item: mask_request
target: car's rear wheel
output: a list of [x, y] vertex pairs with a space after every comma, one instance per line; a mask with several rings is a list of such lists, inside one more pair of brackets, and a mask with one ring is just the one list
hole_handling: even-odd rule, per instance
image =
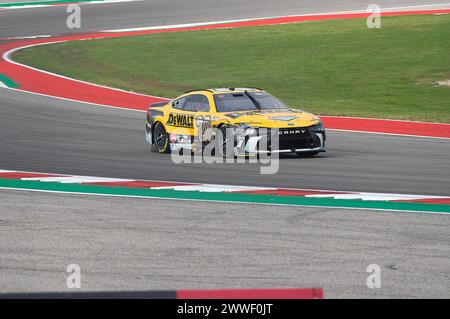
[[170, 146], [169, 138], [164, 126], [161, 122], [157, 122], [154, 127], [153, 132], [153, 138], [152, 151], [160, 153], [165, 153], [169, 152]]

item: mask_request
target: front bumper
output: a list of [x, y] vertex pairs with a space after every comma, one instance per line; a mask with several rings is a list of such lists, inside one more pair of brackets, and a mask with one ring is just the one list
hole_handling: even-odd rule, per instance
[[312, 127], [310, 128], [299, 128], [277, 129], [258, 129], [256, 135], [241, 137], [237, 136], [235, 151], [236, 155], [243, 155], [279, 153], [291, 153], [324, 152], [326, 151], [326, 134], [323, 128]]

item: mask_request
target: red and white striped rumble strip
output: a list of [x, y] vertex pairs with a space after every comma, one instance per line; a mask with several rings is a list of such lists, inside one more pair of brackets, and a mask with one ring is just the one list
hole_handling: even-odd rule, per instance
[[413, 195], [405, 194], [375, 193], [361, 192], [306, 189], [280, 188], [252, 186], [193, 183], [164, 181], [125, 179], [59, 174], [53, 174], [7, 170], [0, 170], [0, 179], [13, 179], [25, 181], [55, 182], [65, 184], [79, 184], [112, 187], [138, 188], [158, 190], [191, 191], [214, 193], [241, 193], [259, 195], [288, 196], [298, 196], [310, 198], [325, 198], [355, 200], [386, 201], [407, 202], [414, 202], [434, 204], [450, 204], [450, 196]]

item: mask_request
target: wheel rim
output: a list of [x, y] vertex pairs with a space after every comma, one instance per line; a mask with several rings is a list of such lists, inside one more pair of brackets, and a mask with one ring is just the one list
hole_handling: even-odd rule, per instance
[[163, 151], [165, 148], [167, 144], [167, 135], [163, 126], [162, 126], [159, 122], [155, 128], [154, 134], [155, 136], [155, 144], [158, 151]]

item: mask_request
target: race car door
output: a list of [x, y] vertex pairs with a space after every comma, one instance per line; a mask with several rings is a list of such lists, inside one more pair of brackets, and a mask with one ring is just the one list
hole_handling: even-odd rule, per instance
[[185, 110], [187, 101], [190, 96], [185, 96], [173, 101], [171, 110], [168, 116], [166, 124], [167, 128], [167, 132], [172, 136], [176, 135], [193, 136], [194, 134], [195, 118], [195, 114], [191, 114], [193, 113]]
[[200, 94], [192, 94], [194, 95], [188, 96], [183, 108], [186, 112], [193, 116], [194, 116], [194, 122], [193, 135], [199, 140], [204, 141], [205, 137], [204, 134], [207, 129], [211, 127], [210, 104], [206, 95]]

